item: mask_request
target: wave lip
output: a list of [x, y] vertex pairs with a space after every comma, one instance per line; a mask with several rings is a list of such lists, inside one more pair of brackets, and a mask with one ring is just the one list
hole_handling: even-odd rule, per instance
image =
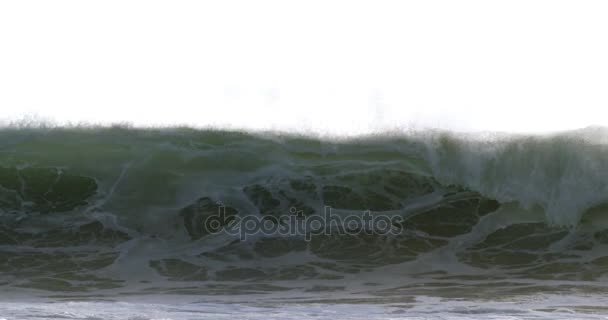
[[466, 186], [487, 196], [503, 202], [516, 202], [528, 209], [538, 206], [544, 210], [549, 223], [560, 225], [576, 225], [585, 211], [608, 202], [608, 173], [605, 169], [608, 164], [608, 133], [606, 128], [592, 127], [588, 129], [543, 136], [497, 136], [487, 140], [465, 139], [452, 134], [440, 135], [429, 142], [428, 153], [434, 176], [445, 183], [452, 183]]

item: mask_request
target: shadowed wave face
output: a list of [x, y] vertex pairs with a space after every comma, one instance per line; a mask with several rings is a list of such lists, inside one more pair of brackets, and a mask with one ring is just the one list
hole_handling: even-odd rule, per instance
[[[383, 300], [410, 294], [470, 296], [479, 297], [580, 289], [602, 291], [602, 280], [608, 272], [608, 170], [607, 132], [602, 127], [548, 136], [487, 135], [482, 137], [430, 131], [380, 135], [350, 139], [322, 139], [302, 136], [185, 129], [136, 129], [116, 128], [7, 128], [0, 131], [0, 286], [4, 292], [34, 292], [38, 295], [98, 295], [163, 293], [182, 294], [288, 293], [314, 300], [320, 292], [332, 292], [333, 296], [361, 294]], [[328, 207], [339, 217], [360, 217], [366, 212], [375, 217], [389, 217], [391, 233], [378, 233], [359, 224], [344, 226], [318, 225], [326, 232], [282, 234], [271, 227], [285, 225], [292, 214], [303, 220], [323, 215]], [[247, 217], [254, 217], [275, 231], [253, 232], [244, 240], [226, 230]], [[208, 220], [221, 212], [225, 219], [209, 227]]]

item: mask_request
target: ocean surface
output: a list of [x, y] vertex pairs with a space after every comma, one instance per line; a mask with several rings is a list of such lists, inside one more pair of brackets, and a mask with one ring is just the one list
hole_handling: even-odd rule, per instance
[[[347, 138], [267, 132], [246, 132], [181, 128], [145, 129], [118, 127], [7, 127], [0, 130], [0, 319], [221, 319], [237, 317], [248, 319], [521, 319], [597, 319], [608, 318], [608, 129], [600, 127], [543, 135], [469, 134], [440, 131], [399, 131]], [[380, 224], [364, 224], [364, 217], [373, 217]], [[329, 211], [344, 224], [326, 220]], [[309, 227], [295, 229], [298, 220]]]

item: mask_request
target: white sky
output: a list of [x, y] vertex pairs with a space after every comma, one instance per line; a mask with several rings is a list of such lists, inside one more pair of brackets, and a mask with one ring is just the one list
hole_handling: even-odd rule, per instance
[[546, 131], [578, 128], [590, 125], [608, 125], [608, 1], [512, 0], [407, 1], [225, 0], [210, 1], [52, 0], [8, 0], [0, 2], [0, 119], [14, 119], [33, 115], [62, 123], [66, 121], [113, 122], [128, 121], [137, 125], [184, 123], [188, 124], [355, 133], [407, 125], [442, 127], [455, 130]]

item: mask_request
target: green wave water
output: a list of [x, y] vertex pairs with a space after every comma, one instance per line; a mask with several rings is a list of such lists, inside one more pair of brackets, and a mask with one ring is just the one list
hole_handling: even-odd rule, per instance
[[[369, 302], [407, 295], [425, 295], [485, 297], [576, 290], [601, 293], [608, 269], [606, 208], [608, 203], [608, 158], [605, 129], [597, 128], [548, 136], [471, 136], [442, 132], [395, 133], [347, 139], [312, 137], [275, 133], [251, 133], [181, 128], [167, 129], [110, 128], [7, 128], [0, 130], [0, 286], [5, 293], [33, 292], [42, 296], [112, 296], [118, 294], [193, 294], [198, 295], [275, 294], [313, 301], [323, 294], [345, 298], [363, 294]], [[220, 203], [232, 217], [258, 216], [272, 224], [281, 224], [281, 217], [298, 211], [308, 217], [322, 214], [327, 206], [342, 214], [360, 214], [369, 210], [374, 215], [402, 216], [396, 235], [330, 233], [306, 239], [301, 235], [259, 234], [242, 241], [226, 232], [211, 233], [203, 227], [205, 219], [216, 213]]]

